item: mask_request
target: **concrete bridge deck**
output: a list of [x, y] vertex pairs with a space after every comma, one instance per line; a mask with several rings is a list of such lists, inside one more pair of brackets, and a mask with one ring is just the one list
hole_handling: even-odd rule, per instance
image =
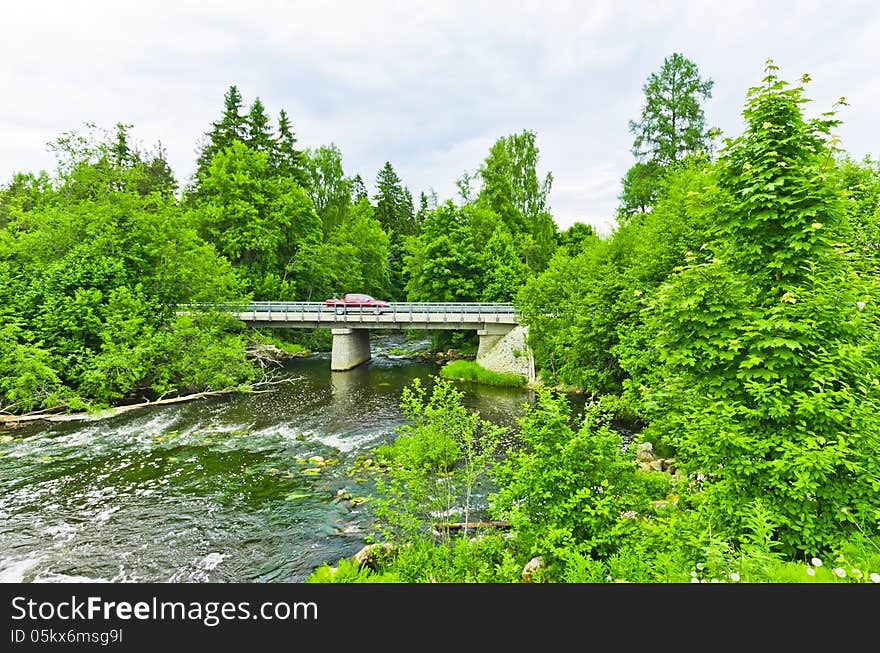
[[477, 362], [494, 371], [521, 373], [529, 383], [535, 379], [534, 362], [526, 344], [525, 328], [520, 326], [515, 308], [512, 304], [498, 303], [413, 303], [391, 302], [388, 307], [346, 307], [328, 306], [323, 302], [263, 302], [243, 304], [214, 305], [210, 307], [231, 313], [244, 322], [256, 327], [281, 328], [330, 328], [333, 338], [331, 369], [337, 371], [349, 370], [371, 358], [369, 332], [375, 329], [396, 330], [421, 329], [476, 330], [479, 337], [479, 348]]
[[277, 328], [348, 328], [393, 329], [438, 329], [481, 330], [488, 324], [517, 326], [518, 320], [513, 304], [484, 303], [390, 303], [387, 308], [361, 307], [348, 307], [342, 309], [319, 302], [253, 302], [245, 306], [229, 305], [227, 309], [243, 321], [254, 325]]

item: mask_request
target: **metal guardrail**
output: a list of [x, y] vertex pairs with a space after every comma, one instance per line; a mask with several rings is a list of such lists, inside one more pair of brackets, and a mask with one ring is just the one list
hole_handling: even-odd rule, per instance
[[252, 313], [251, 321], [312, 322], [337, 322], [348, 323], [353, 318], [385, 316], [390, 317], [392, 322], [422, 322], [422, 318], [416, 321], [416, 316], [443, 314], [443, 321], [456, 322], [465, 320], [478, 322], [499, 321], [501, 316], [511, 316], [517, 319], [517, 312], [513, 304], [497, 303], [436, 303], [390, 302], [388, 307], [327, 305], [323, 302], [280, 302], [259, 301], [239, 304], [235, 303], [210, 304], [200, 303], [183, 304], [179, 307], [193, 307], [242, 314]]

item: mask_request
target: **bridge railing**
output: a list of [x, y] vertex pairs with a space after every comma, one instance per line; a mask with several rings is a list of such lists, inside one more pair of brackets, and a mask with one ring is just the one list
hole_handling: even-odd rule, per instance
[[393, 321], [413, 321], [416, 315], [431, 314], [440, 314], [465, 318], [469, 321], [487, 322], [499, 321], [501, 316], [516, 316], [516, 310], [513, 304], [497, 303], [470, 303], [390, 302], [388, 306], [379, 308], [371, 306], [345, 306], [342, 311], [335, 305], [327, 305], [323, 302], [294, 302], [256, 301], [254, 302], [211, 304], [201, 303], [181, 304], [180, 308], [190, 307], [202, 310], [214, 310], [242, 315], [250, 313], [254, 322], [263, 319], [270, 321], [314, 321], [317, 316], [317, 321], [334, 321], [347, 322], [350, 316], [391, 316]]

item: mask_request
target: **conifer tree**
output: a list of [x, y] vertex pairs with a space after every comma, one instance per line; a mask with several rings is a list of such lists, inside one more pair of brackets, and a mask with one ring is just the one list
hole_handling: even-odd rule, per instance
[[645, 102], [639, 122], [630, 121], [629, 129], [635, 136], [632, 151], [639, 161], [650, 161], [662, 165], [668, 165], [690, 154], [707, 149], [710, 135], [705, 123], [705, 116], [699, 99], [710, 99], [714, 83], [711, 79], [703, 80], [696, 64], [679, 53], [674, 53], [665, 59], [659, 72], [652, 73], [643, 87]]
[[259, 97], [254, 100], [245, 121], [245, 125], [246, 129], [245, 140], [246, 145], [252, 149], [264, 152], [271, 155], [275, 145], [269, 120], [266, 114], [264, 106]]
[[667, 169], [689, 155], [710, 152], [711, 140], [716, 130], [707, 128], [701, 100], [709, 99], [714, 82], [710, 79], [702, 79], [696, 64], [679, 53], [674, 53], [665, 59], [660, 70], [651, 74], [643, 87], [645, 99], [640, 121], [629, 121], [629, 130], [635, 137], [631, 151], [637, 160], [622, 179], [621, 205], [618, 211], [618, 218], [626, 219], [636, 214], [648, 212], [657, 198], [660, 186], [666, 176]]
[[352, 182], [352, 203], [354, 204], [358, 203], [362, 199], [368, 199], [368, 193], [362, 178], [360, 174], [356, 174]]
[[377, 193], [374, 197], [376, 204], [376, 215], [385, 230], [400, 237], [414, 233], [415, 220], [411, 194], [405, 187], [390, 162], [386, 162], [378, 174], [376, 183]]
[[278, 124], [278, 134], [273, 151], [274, 155], [273, 163], [281, 176], [292, 176], [302, 187], [308, 187], [309, 177], [306, 168], [306, 158], [304, 152], [296, 148], [297, 140], [292, 128], [290, 118], [283, 108], [279, 113]]
[[201, 194], [201, 186], [208, 169], [215, 155], [235, 142], [245, 140], [247, 131], [246, 117], [242, 114], [243, 102], [242, 96], [236, 85], [231, 85], [224, 97], [224, 109], [220, 120], [213, 123], [211, 131], [206, 134], [197, 159], [197, 165], [189, 195], [190, 202], [197, 201]]

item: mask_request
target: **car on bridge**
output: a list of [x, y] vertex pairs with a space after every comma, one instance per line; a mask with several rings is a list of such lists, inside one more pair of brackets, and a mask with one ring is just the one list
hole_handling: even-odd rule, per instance
[[349, 293], [344, 295], [342, 299], [336, 298], [330, 298], [325, 301], [325, 305], [335, 307], [337, 313], [345, 313], [349, 308], [368, 309], [375, 313], [380, 313], [384, 309], [389, 308], [389, 303], [385, 301], [376, 299], [368, 295], [359, 293]]

